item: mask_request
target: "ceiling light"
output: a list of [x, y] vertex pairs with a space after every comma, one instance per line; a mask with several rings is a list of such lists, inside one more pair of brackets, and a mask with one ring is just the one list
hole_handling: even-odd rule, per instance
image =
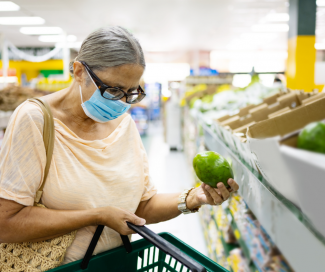
[[39, 17], [0, 17], [0, 25], [40, 25], [45, 23], [45, 21], [43, 18]]
[[289, 14], [285, 13], [270, 13], [265, 17], [266, 21], [273, 22], [285, 22], [289, 21]]
[[20, 7], [16, 4], [10, 1], [1, 1], [0, 4], [0, 11], [16, 11], [20, 9]]
[[62, 29], [59, 27], [22, 27], [21, 29], [20, 27], [20, 32], [27, 35], [43, 35], [52, 34], [52, 35], [56, 34], [60, 34], [62, 33]]
[[[65, 36], [63, 35], [42, 35], [37, 39], [42, 42], [63, 42], [65, 39]], [[66, 35], [66, 40], [69, 42], [73, 42], [77, 40], [77, 37], [73, 35], [68, 35], [67, 37]]]
[[257, 32], [288, 32], [289, 30], [289, 26], [286, 24], [258, 24], [260, 25], [255, 25], [252, 27], [252, 31]]
[[316, 43], [315, 45], [315, 49], [318, 50], [325, 50], [325, 43]]
[[317, 6], [325, 6], [325, 0], [317, 0], [316, 2]]

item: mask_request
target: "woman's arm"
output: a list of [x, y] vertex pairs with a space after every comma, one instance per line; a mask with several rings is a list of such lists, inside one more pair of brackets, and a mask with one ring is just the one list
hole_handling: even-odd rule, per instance
[[[146, 201], [141, 202], [136, 212], [136, 215], [146, 220], [147, 224], [151, 224], [169, 220], [176, 217], [182, 213], [178, 209], [178, 199], [180, 192], [175, 194], [159, 194], [155, 195], [150, 199]], [[218, 183], [218, 188], [216, 189], [212, 188], [204, 183], [199, 187], [192, 190], [188, 196], [186, 200], [187, 208], [191, 210], [195, 208], [205, 204], [214, 205], [220, 205], [221, 203], [229, 198], [230, 192], [237, 191], [239, 187], [237, 183], [233, 179], [229, 179], [228, 184], [230, 185], [230, 189], [227, 190], [223, 183]]]
[[0, 243], [31, 242], [43, 241], [49, 239], [54, 238], [78, 229], [88, 226], [104, 225], [113, 229], [122, 234], [127, 235], [133, 233], [127, 226], [126, 221], [132, 222], [137, 225], [145, 225], [145, 220], [138, 217], [130, 212], [114, 207], [108, 207], [84, 210], [55, 210], [36, 207], [27, 207], [10, 200], [0, 199]]

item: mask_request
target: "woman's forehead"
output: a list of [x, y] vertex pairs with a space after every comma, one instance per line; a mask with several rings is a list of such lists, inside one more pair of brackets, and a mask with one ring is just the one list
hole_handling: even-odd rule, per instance
[[115, 67], [109, 67], [99, 71], [94, 71], [97, 75], [105, 84], [110, 85], [116, 87], [126, 88], [130, 88], [130, 86], [137, 86], [143, 74], [144, 70], [143, 66], [131, 64], [126, 64], [128, 65], [123, 65]]

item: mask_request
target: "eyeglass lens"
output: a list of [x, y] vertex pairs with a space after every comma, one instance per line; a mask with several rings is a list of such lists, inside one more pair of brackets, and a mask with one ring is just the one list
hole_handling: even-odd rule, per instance
[[120, 90], [113, 88], [107, 88], [104, 93], [103, 95], [105, 99], [106, 98], [116, 100], [121, 99], [124, 95], [124, 93]]

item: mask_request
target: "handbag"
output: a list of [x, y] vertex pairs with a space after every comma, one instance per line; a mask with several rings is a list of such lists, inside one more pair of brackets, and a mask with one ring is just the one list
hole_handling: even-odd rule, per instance
[[[39, 242], [7, 243], [0, 243], [0, 272], [37, 272], [50, 270], [60, 265], [64, 259], [67, 249], [72, 243], [75, 237], [77, 230], [59, 237]], [[45, 208], [47, 207], [39, 203], [42, 195], [46, 179], [48, 175], [52, 157], [54, 146], [54, 138], [55, 134], [54, 127], [54, 122], [51, 110], [46, 101], [36, 98], [30, 99], [28, 101], [35, 103], [40, 107], [44, 114], [44, 120], [43, 137], [46, 153], [46, 159], [47, 159], [42, 183], [36, 194], [34, 206]]]

